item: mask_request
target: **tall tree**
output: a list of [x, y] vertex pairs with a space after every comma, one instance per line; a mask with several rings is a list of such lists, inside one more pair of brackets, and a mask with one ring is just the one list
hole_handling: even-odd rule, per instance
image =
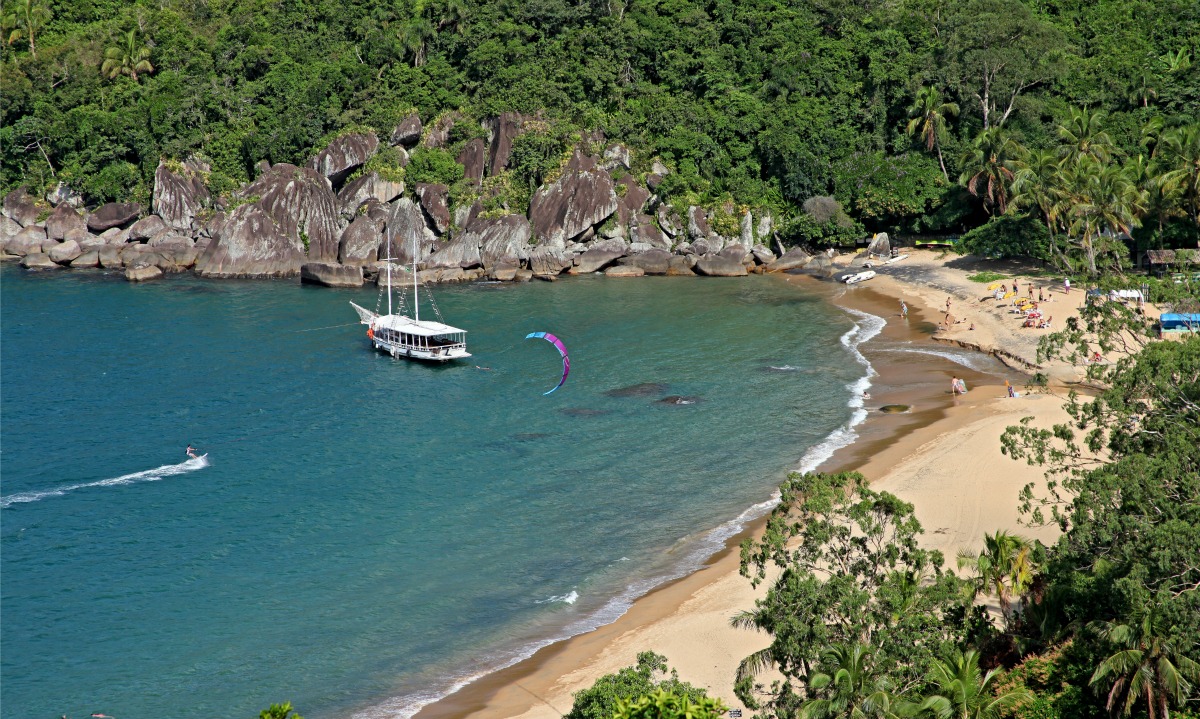
[[1068, 122], [1059, 125], [1057, 129], [1060, 155], [1065, 161], [1072, 162], [1085, 155], [1101, 162], [1108, 162], [1113, 156], [1115, 147], [1111, 137], [1103, 128], [1104, 111], [1098, 109], [1090, 112], [1087, 108], [1072, 108]]
[[24, 37], [28, 42], [30, 55], [36, 58], [36, 35], [52, 20], [52, 14], [49, 8], [47, 0], [9, 0], [5, 4], [1, 25], [8, 34], [6, 42], [10, 45]]
[[107, 48], [101, 69], [102, 73], [112, 79], [122, 75], [128, 75], [136, 84], [139, 80], [138, 72], [153, 72], [154, 68], [150, 61], [151, 50], [140, 38], [138, 30], [135, 26], [122, 36], [122, 41], [117, 45]]
[[936, 87], [922, 87], [917, 92], [914, 101], [908, 108], [910, 120], [907, 126], [907, 132], [923, 141], [928, 151], [936, 151], [944, 178], [949, 181], [940, 146], [940, 137], [946, 130], [946, 117], [958, 115], [959, 106], [952, 102], [944, 102], [941, 94]]
[[980, 198], [989, 212], [997, 211], [1002, 215], [1007, 209], [1010, 185], [1014, 179], [1018, 161], [1025, 153], [1023, 148], [1000, 126], [981, 131], [963, 157], [961, 164], [964, 169], [958, 181], [973, 195]]
[[1171, 167], [1161, 175], [1160, 181], [1163, 185], [1164, 192], [1178, 193], [1183, 210], [1200, 226], [1200, 123], [1194, 123], [1166, 131], [1161, 137], [1160, 147], [1165, 146], [1164, 161]]
[[1059, 266], [1065, 267], [1066, 262], [1060, 250], [1057, 238], [1061, 216], [1067, 209], [1061, 186], [1061, 161], [1055, 150], [1030, 150], [1016, 165], [1012, 187], [1012, 203], [1019, 207], [1036, 210], [1050, 235], [1052, 256]]
[[1188, 656], [1196, 647], [1188, 647], [1179, 636], [1171, 636], [1155, 603], [1137, 611], [1128, 623], [1100, 622], [1095, 627], [1101, 638], [1117, 650], [1099, 664], [1090, 681], [1091, 686], [1108, 688], [1107, 708], [1115, 716], [1129, 716], [1140, 699], [1144, 702], [1150, 719], [1168, 719], [1170, 706], [1182, 704], [1191, 694], [1193, 687], [1200, 682], [1200, 664]]
[[1011, 621], [1011, 609], [1013, 598], [1022, 596], [1031, 585], [1038, 564], [1033, 560], [1033, 545], [1031, 541], [1023, 537], [1000, 530], [992, 534], [984, 534], [984, 550], [974, 554], [967, 550], [961, 551], [958, 556], [958, 568], [969, 568], [973, 571], [976, 590], [997, 597], [1007, 627]]
[[972, 650], [965, 653], [955, 651], [945, 659], [935, 662], [931, 668], [928, 678], [937, 693], [925, 698], [917, 712], [930, 714], [938, 719], [998, 719], [1016, 704], [1032, 697], [1028, 690], [1002, 691], [997, 690], [998, 670], [993, 669], [983, 673], [979, 665], [979, 654]]
[[[1141, 224], [1140, 218], [1146, 211], [1146, 194], [1134, 184], [1120, 166], [1105, 163], [1088, 155], [1077, 155], [1075, 160], [1064, 165], [1063, 176], [1071, 206], [1069, 214], [1069, 229], [1074, 233], [1085, 252], [1088, 272], [1092, 277], [1097, 275], [1097, 246], [1112, 240], [1120, 233], [1128, 233]], [[1113, 244], [1112, 250], [1118, 254], [1124, 249]]]
[[419, 15], [405, 22], [396, 33], [407, 53], [411, 55], [413, 67], [420, 67], [425, 64], [429, 41], [435, 36], [435, 29], [433, 23], [423, 16]]

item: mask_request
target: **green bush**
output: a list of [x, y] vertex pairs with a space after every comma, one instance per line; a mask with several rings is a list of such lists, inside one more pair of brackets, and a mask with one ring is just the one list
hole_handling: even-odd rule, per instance
[[1052, 257], [1051, 239], [1045, 225], [1030, 217], [1012, 214], [995, 217], [986, 224], [970, 231], [961, 238], [958, 247], [961, 252], [991, 258], [1028, 257], [1044, 261], [1050, 261]]
[[406, 178], [413, 183], [441, 184], [451, 186], [464, 177], [464, 168], [458, 163], [452, 153], [446, 150], [438, 148], [419, 148], [412, 154], [409, 165], [404, 169]]

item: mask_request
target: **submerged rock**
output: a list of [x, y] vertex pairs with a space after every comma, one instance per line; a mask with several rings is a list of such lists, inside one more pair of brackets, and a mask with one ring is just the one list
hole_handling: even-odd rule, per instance
[[610, 411], [584, 408], [564, 408], [559, 410], [563, 414], [575, 417], [595, 417], [610, 414]]
[[668, 384], [655, 382], [645, 382], [608, 391], [603, 394], [610, 397], [646, 397], [660, 394], [664, 392], [668, 389]]
[[885, 413], [906, 413], [911, 410], [911, 406], [902, 404], [890, 404], [888, 405], [884, 405], [879, 408], [879, 411]]

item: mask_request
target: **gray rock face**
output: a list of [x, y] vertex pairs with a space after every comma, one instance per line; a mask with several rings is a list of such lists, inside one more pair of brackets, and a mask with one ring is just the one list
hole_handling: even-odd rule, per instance
[[573, 258], [571, 254], [560, 248], [538, 245], [530, 254], [529, 263], [530, 269], [535, 276], [554, 276], [573, 265]]
[[403, 265], [424, 261], [436, 243], [436, 237], [426, 224], [421, 208], [409, 198], [401, 198], [393, 206], [392, 213], [388, 219], [384, 239], [377, 254], [381, 257], [388, 257], [387, 241], [391, 243], [390, 252], [393, 259]]
[[[245, 197], [260, 197], [256, 203], [273, 222], [278, 230], [292, 241], [297, 251], [303, 254], [304, 248], [301, 233], [308, 238], [308, 258], [312, 261], [334, 261], [337, 256], [341, 231], [340, 220], [335, 197], [327, 180], [315, 170], [280, 162], [240, 192]], [[223, 227], [217, 234], [229, 235]], [[292, 274], [298, 274], [298, 264]]]
[[403, 193], [405, 186], [403, 182], [394, 182], [382, 179], [375, 171], [364, 175], [346, 184], [337, 194], [340, 210], [344, 217], [352, 218], [363, 203], [373, 198], [380, 202], [385, 204], [392, 201]]
[[3, 202], [3, 214], [24, 227], [34, 224], [41, 210], [36, 199], [28, 193], [26, 186], [21, 186], [5, 195]]
[[655, 211], [655, 215], [660, 228], [668, 237], [673, 238], [677, 237], [681, 233], [682, 224], [680, 219], [671, 206], [664, 204], [659, 204]]
[[491, 279], [506, 282], [510, 282], [515, 280], [520, 269], [518, 266], [503, 264], [495, 266], [488, 275]]
[[460, 229], [469, 229], [475, 221], [482, 209], [481, 201], [477, 200], [470, 205], [461, 205], [454, 210], [454, 226]]
[[590, 250], [605, 250], [613, 252], [623, 255], [627, 253], [629, 248], [628, 242], [621, 238], [616, 238], [612, 239], [601, 239], [590, 243], [587, 247]]
[[141, 212], [141, 207], [134, 203], [109, 203], [99, 207], [87, 217], [87, 228], [93, 232], [102, 232], [109, 229], [119, 227], [125, 227], [133, 223]]
[[75, 268], [82, 268], [87, 269], [99, 267], [99, 254], [97, 250], [84, 251], [79, 257], [70, 262], [70, 267]]
[[302, 284], [312, 284], [330, 287], [361, 287], [364, 283], [362, 266], [346, 266], [330, 263], [304, 263], [300, 269], [300, 280]]
[[766, 265], [769, 272], [781, 272], [793, 269], [804, 267], [810, 262], [812, 258], [807, 252], [802, 249], [797, 247], [789, 250], [782, 256]]
[[157, 235], [150, 240], [147, 244], [159, 251], [169, 250], [190, 249], [195, 246], [195, 241], [189, 237], [175, 232], [168, 231]]
[[673, 255], [670, 260], [667, 276], [694, 276], [693, 265], [688, 261], [688, 257]]
[[274, 222], [269, 214], [257, 202], [241, 206], [233, 211], [222, 225], [219, 232], [195, 263], [196, 274], [205, 277], [288, 277], [297, 275], [305, 259], [296, 242]]
[[775, 261], [776, 257], [772, 251], [764, 245], [759, 244], [751, 247], [751, 252], [756, 262], [762, 265], [767, 265]]
[[421, 141], [422, 146], [430, 148], [441, 148], [445, 146], [448, 140], [449, 133], [459, 118], [458, 112], [450, 112], [435, 120], [427, 129], [424, 137]]
[[401, 146], [412, 147], [421, 139], [422, 125], [419, 115], [414, 112], [401, 121], [394, 129], [391, 135], [390, 144], [394, 146]]
[[20, 224], [5, 215], [0, 215], [0, 242], [5, 242], [13, 238], [21, 231], [22, 227]]
[[83, 208], [83, 199], [82, 195], [71, 188], [65, 182], [59, 181], [55, 186], [46, 192], [45, 196], [45, 200], [55, 207], [65, 203], [76, 209]]
[[489, 148], [488, 175], [494, 175], [506, 168], [511, 153], [512, 143], [520, 131], [523, 119], [519, 114], [511, 112], [505, 112], [493, 121], [491, 143]]
[[748, 274], [746, 267], [741, 263], [717, 255], [707, 254], [698, 258], [694, 269], [697, 273], [708, 276], [723, 277], [731, 277], [744, 276]]
[[769, 210], [764, 210], [758, 222], [757, 233], [757, 237], [761, 240], [765, 242], [769, 239], [773, 230], [773, 219]]
[[22, 268], [39, 270], [42, 269], [53, 269], [62, 267], [54, 262], [45, 253], [35, 252], [26, 255], [22, 258], [19, 264]]
[[123, 245], [128, 241], [128, 229], [112, 228], [103, 232], [99, 236], [106, 244]]
[[124, 264], [120, 247], [107, 245], [97, 250], [99, 262], [102, 268], [110, 269], [121, 268]]
[[749, 250], [745, 246], [735, 243], [726, 246], [718, 254], [726, 259], [743, 264], [751, 257]]
[[697, 239], [692, 242], [692, 252], [697, 255], [714, 254], [719, 253], [724, 247], [724, 239], [716, 235], [713, 235], [708, 237]]
[[532, 249], [529, 243], [532, 231], [528, 221], [523, 215], [508, 215], [501, 217], [476, 221], [462, 237], [478, 243], [482, 267], [490, 272], [496, 267], [502, 265], [518, 266], [529, 257]]
[[190, 233], [198, 228], [197, 216], [213, 199], [196, 168], [185, 165], [179, 174], [173, 172], [161, 161], [156, 169], [152, 205], [153, 212], [160, 217], [167, 226], [178, 231]]
[[372, 264], [378, 260], [378, 252], [383, 239], [381, 224], [366, 215], [359, 215], [345, 230], [342, 235], [339, 246], [338, 260], [341, 264], [349, 266], [359, 266]]
[[669, 252], [661, 249], [651, 249], [622, 259], [620, 264], [639, 267], [648, 275], [664, 275], [668, 273], [672, 256]]
[[45, 232], [41, 227], [31, 226], [23, 229], [5, 243], [5, 249], [7, 253], [20, 256], [41, 253], [44, 245], [50, 244], [54, 241], [48, 240]]
[[448, 189], [447, 185], [418, 183], [414, 186], [414, 190], [420, 201], [421, 208], [429, 219], [430, 225], [438, 235], [443, 234], [450, 228], [450, 215], [448, 207]]
[[835, 271], [831, 258], [827, 255], [823, 253], [819, 253], [812, 257], [810, 262], [805, 266], [805, 270], [814, 274], [825, 276], [832, 276]]
[[740, 225], [740, 241], [743, 246], [748, 248], [754, 246], [754, 229], [752, 213], [748, 211], [743, 215]]
[[646, 244], [654, 248], [668, 250], [672, 247], [672, 241], [665, 236], [656, 223], [654, 219], [647, 215], [636, 215], [630, 223], [630, 239], [632, 243]]
[[646, 274], [644, 270], [640, 267], [631, 265], [618, 265], [609, 268], [604, 271], [605, 277], [615, 277], [619, 278], [626, 277], [640, 277]]
[[145, 242], [161, 234], [167, 233], [170, 229], [167, 225], [164, 220], [156, 215], [149, 215], [139, 220], [129, 227], [128, 232], [128, 241]]
[[374, 198], [369, 198], [358, 208], [357, 215], [365, 215], [378, 223], [381, 228], [385, 227], [392, 208]]
[[310, 160], [307, 166], [327, 178], [335, 186], [340, 186], [349, 173], [367, 161], [377, 151], [379, 143], [378, 138], [372, 133], [352, 133], [337, 138]]
[[75, 241], [85, 252], [89, 250], [98, 249], [106, 244], [103, 240], [96, 236], [91, 234], [84, 228], [70, 230], [64, 238], [64, 241]]
[[161, 278], [164, 274], [163, 270], [155, 265], [138, 265], [129, 267], [125, 271], [125, 277], [127, 281], [134, 282], [143, 282]]
[[487, 149], [483, 138], [475, 138], [468, 142], [459, 153], [457, 160], [464, 168], [464, 178], [469, 180], [477, 187], [481, 186], [485, 168]]
[[585, 169], [569, 170], [553, 183], [539, 188], [531, 199], [529, 215], [538, 244], [556, 248], [565, 247], [566, 242], [580, 235], [587, 229], [601, 222], [617, 209], [617, 198], [609, 173], [594, 169], [595, 159], [582, 158], [577, 154], [572, 164]]
[[689, 206], [687, 213], [688, 223], [688, 232], [690, 237], [693, 241], [701, 239], [707, 239], [712, 233], [707, 221], [707, 217], [706, 213], [702, 208], [695, 206]]
[[627, 170], [631, 168], [631, 157], [629, 148], [622, 144], [616, 143], [605, 149], [604, 154], [604, 168], [610, 170], [618, 167], [622, 167]]
[[52, 261], [61, 264], [68, 264], [83, 253], [77, 242], [69, 241], [57, 245], [49, 250], [47, 254]]
[[890, 239], [886, 232], [881, 232], [874, 236], [867, 249], [867, 254], [879, 257], [890, 257], [891, 251]]
[[575, 275], [582, 274], [589, 274], [603, 269], [623, 256], [623, 252], [601, 249], [589, 249], [574, 260], [575, 264], [568, 272]]
[[64, 240], [71, 231], [76, 230], [86, 231], [86, 218], [68, 204], [62, 203], [54, 210], [46, 220], [45, 227], [48, 238], [56, 240]]
[[467, 269], [481, 266], [482, 262], [477, 236], [467, 233], [439, 247], [424, 263], [425, 269], [437, 269], [452, 268]]

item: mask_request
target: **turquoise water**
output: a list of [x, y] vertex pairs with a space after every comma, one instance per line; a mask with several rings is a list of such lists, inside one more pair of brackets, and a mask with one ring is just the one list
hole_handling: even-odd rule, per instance
[[[345, 716], [404, 717], [469, 677], [518, 659], [545, 643], [612, 620], [649, 587], [694, 568], [770, 496], [786, 470], [807, 454], [811, 464], [847, 438], [840, 428], [856, 416], [848, 401], [867, 373], [853, 346], [878, 328], [875, 318], [853, 316], [772, 278], [613, 280], [590, 276], [561, 282], [438, 288], [437, 299], [448, 322], [468, 329], [472, 363], [437, 367], [394, 360], [369, 351], [347, 300], [374, 307], [377, 293], [300, 287], [288, 282], [215, 282], [180, 276], [142, 286], [99, 273], [29, 274], [8, 265], [0, 270], [2, 456], [0, 494], [3, 630], [0, 695], [6, 717], [77, 716], [99, 711], [125, 719], [173, 715], [249, 717], [273, 702], [289, 700], [309, 719]], [[572, 373], [565, 387], [547, 397], [562, 368], [553, 346], [522, 337], [535, 329], [557, 333], [571, 351]], [[605, 394], [638, 383], [661, 383], [634, 397]], [[182, 462], [189, 441], [208, 454], [204, 461]], [[657, 404], [668, 394], [694, 398], [693, 404]]]

